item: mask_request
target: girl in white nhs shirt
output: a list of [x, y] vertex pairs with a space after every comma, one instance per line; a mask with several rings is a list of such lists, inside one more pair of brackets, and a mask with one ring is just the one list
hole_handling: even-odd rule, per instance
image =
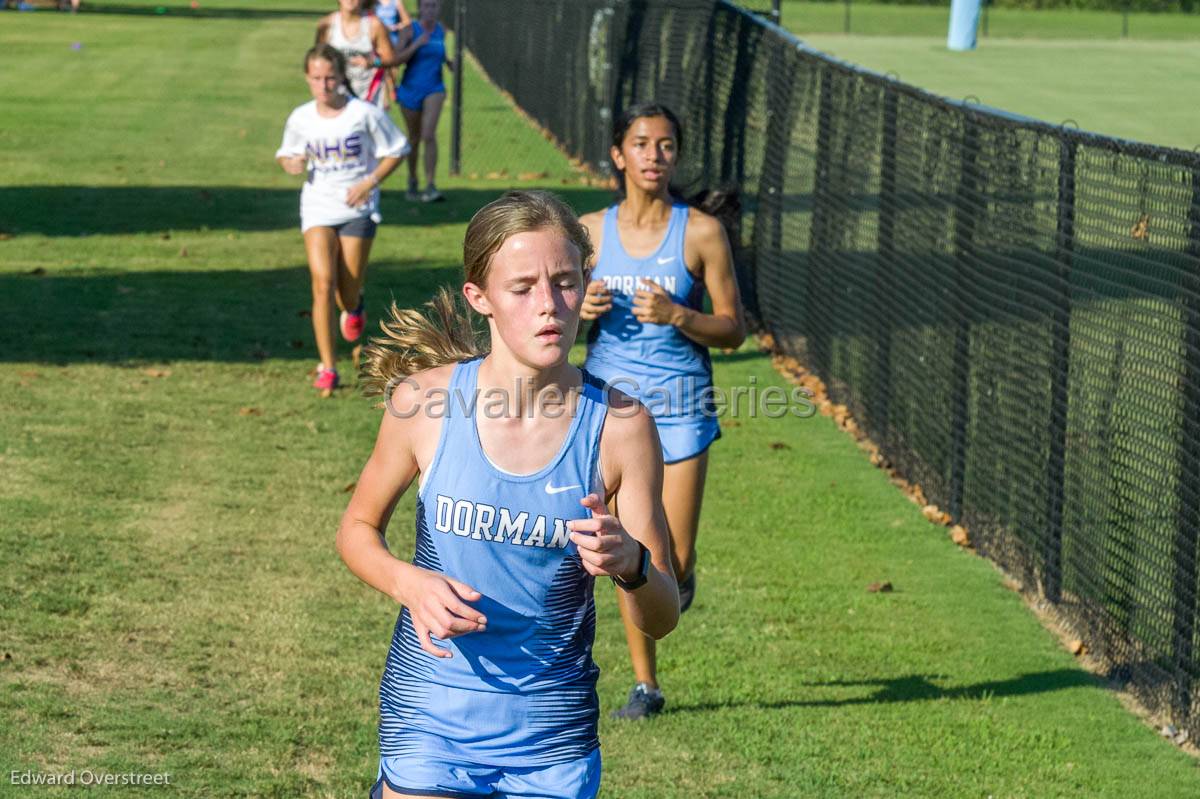
[[339, 331], [349, 343], [360, 338], [365, 324], [362, 289], [369, 253], [380, 217], [378, 185], [394, 171], [409, 150], [408, 141], [383, 110], [345, 93], [345, 64], [342, 54], [328, 45], [318, 45], [305, 54], [304, 69], [313, 100], [295, 109], [288, 119], [276, 160], [288, 174], [308, 174], [300, 198], [301, 226], [313, 284], [312, 324], [320, 361], [313, 386], [327, 396], [338, 386], [333, 311], [333, 300], [341, 309]]

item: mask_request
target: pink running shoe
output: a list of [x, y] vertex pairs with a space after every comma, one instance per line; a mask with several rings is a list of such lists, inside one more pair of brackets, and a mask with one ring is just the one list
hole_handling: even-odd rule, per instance
[[343, 311], [340, 316], [340, 330], [343, 337], [347, 342], [355, 342], [361, 335], [365, 326], [365, 312], [362, 298], [360, 296], [360, 302], [357, 309], [352, 312]]
[[313, 387], [322, 391], [331, 391], [339, 386], [338, 372], [334, 369], [328, 369], [323, 364], [319, 364], [317, 369], [316, 376], [313, 383]]

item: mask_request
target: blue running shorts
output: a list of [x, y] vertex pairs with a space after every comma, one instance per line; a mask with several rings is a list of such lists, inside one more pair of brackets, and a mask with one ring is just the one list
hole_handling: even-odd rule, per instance
[[379, 778], [371, 790], [370, 799], [382, 799], [382, 785], [385, 781], [391, 790], [401, 795], [445, 797], [449, 799], [569, 799], [594, 799], [600, 789], [601, 757], [598, 747], [588, 755], [570, 762], [546, 766], [524, 767], [500, 767], [451, 762], [413, 754], [381, 758]]

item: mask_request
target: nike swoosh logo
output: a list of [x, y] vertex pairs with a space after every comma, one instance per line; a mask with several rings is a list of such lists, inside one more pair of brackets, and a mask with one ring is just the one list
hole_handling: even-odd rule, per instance
[[657, 262], [660, 266], [671, 262], [675, 259], [675, 255], [667, 258], [658, 257]]
[[580, 489], [583, 487], [578, 484], [560, 487], [552, 486], [549, 482], [545, 486], [546, 493], [552, 495], [557, 494], [574, 489]]

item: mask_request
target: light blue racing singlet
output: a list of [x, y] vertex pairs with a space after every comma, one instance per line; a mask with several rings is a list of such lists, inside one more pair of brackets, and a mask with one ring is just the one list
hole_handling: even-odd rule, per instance
[[408, 610], [403, 609], [396, 625], [380, 688], [381, 709], [380, 746], [382, 758], [402, 756], [511, 767], [549, 766], [583, 758], [598, 747], [597, 667], [592, 658], [595, 618], [593, 579], [583, 568], [565, 522], [591, 516], [579, 501], [593, 490], [604, 491], [598, 469], [599, 442], [607, 410], [605, 387], [585, 372], [576, 412], [562, 447], [545, 467], [529, 475], [514, 475], [497, 468], [482, 450], [474, 415], [477, 400], [487, 409], [489, 397], [477, 395], [477, 376], [481, 359], [458, 363], [449, 382], [449, 413], [444, 417], [438, 448], [418, 491], [415, 565], [461, 580], [483, 594], [473, 605], [487, 617], [487, 630], [433, 642], [452, 651], [453, 658], [437, 659], [421, 651]]
[[373, 12], [380, 21], [384, 25], [392, 45], [395, 49], [399, 44], [399, 33], [390, 29], [400, 23], [400, 13], [398, 4], [402, 0], [392, 0], [389, 2], [378, 2], [374, 7]]
[[624, 250], [617, 228], [617, 205], [611, 206], [605, 214], [601, 250], [591, 277], [603, 280], [612, 296], [612, 308], [593, 323], [588, 335], [587, 371], [641, 401], [656, 419], [667, 463], [678, 461], [703, 451], [721, 433], [711, 405], [711, 363], [707, 347], [697, 344], [672, 325], [639, 322], [632, 312], [632, 300], [644, 277], [664, 288], [674, 302], [701, 311], [705, 285], [688, 270], [684, 258], [684, 242], [689, 206], [675, 202], [664, 239], [657, 250], [644, 258], [633, 258]]

